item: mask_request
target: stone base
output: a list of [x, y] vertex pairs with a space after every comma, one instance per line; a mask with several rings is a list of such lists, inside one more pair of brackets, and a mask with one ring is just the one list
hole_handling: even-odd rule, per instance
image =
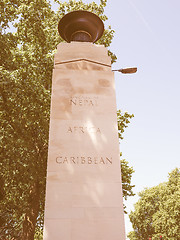
[[110, 59], [107, 54], [107, 50], [105, 47], [87, 43], [72, 42], [72, 43], [63, 43], [58, 46], [58, 51], [55, 57], [55, 68], [53, 74], [51, 113], [47, 176], [47, 183], [45, 211], [44, 240], [125, 240], [124, 218], [120, 169], [119, 146], [117, 126], [116, 104], [115, 95], [114, 77], [111, 70]]

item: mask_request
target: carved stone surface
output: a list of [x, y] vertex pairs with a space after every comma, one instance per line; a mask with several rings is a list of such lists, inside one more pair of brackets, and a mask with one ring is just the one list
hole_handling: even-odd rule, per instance
[[103, 46], [99, 46], [89, 43], [72, 42], [59, 44], [55, 59], [55, 67], [53, 75], [51, 106], [50, 130], [47, 177], [45, 213], [44, 232], [44, 240], [121, 240], [125, 240], [125, 236], [120, 168], [119, 149], [117, 126], [116, 105], [114, 79], [110, 64], [110, 58], [107, 54], [107, 49]]

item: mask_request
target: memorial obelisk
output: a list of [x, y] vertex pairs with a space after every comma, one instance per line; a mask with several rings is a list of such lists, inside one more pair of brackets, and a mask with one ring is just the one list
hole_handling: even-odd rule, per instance
[[104, 27], [102, 22], [95, 14], [85, 11], [75, 11], [64, 16], [59, 23], [59, 29], [60, 35], [68, 42], [59, 44], [55, 55], [52, 85], [50, 127], [46, 195], [44, 227], [44, 240], [125, 240], [125, 234], [121, 179], [119, 145], [118, 137], [116, 107], [114, 76], [111, 70], [111, 59], [108, 55], [108, 51], [104, 46], [93, 44], [103, 35]]

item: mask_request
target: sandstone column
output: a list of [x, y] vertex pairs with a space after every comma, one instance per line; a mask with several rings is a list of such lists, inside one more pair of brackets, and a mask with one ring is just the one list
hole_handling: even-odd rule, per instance
[[124, 218], [122, 196], [122, 189], [120, 169], [119, 144], [117, 126], [116, 105], [114, 79], [113, 73], [111, 70], [111, 60], [105, 47], [88, 42], [72, 42], [70, 43], [60, 43], [58, 46], [55, 61], [53, 74], [51, 108], [49, 146], [47, 176], [44, 232], [44, 240], [125, 240]]

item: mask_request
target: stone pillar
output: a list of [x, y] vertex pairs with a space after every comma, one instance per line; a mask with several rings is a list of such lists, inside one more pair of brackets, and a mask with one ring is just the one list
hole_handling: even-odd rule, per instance
[[114, 76], [111, 70], [111, 60], [105, 47], [86, 42], [73, 42], [69, 43], [59, 43], [55, 57], [55, 67], [53, 73], [49, 146], [47, 176], [44, 233], [44, 240], [125, 240], [125, 234], [121, 179], [120, 166], [119, 143], [118, 138]]

